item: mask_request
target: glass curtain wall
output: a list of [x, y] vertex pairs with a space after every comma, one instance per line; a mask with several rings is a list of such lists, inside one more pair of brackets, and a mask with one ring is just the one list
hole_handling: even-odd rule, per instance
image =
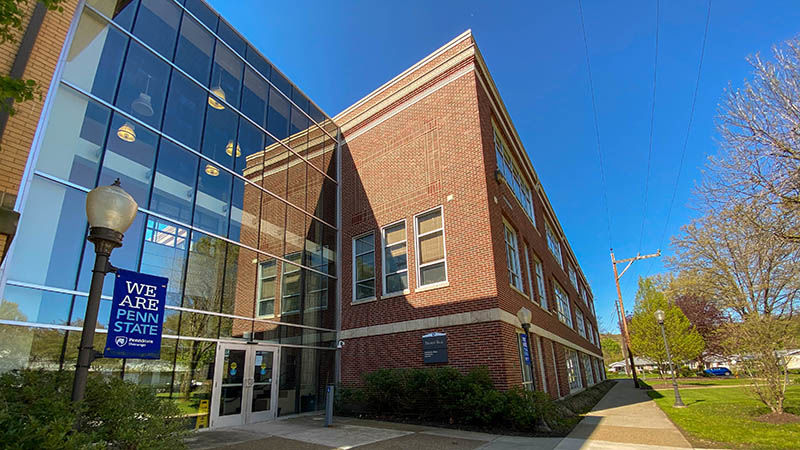
[[[281, 415], [323, 408], [321, 390], [333, 377], [336, 295], [337, 192], [336, 161], [338, 128], [289, 81], [201, 0], [89, 0], [81, 11], [46, 122], [13, 253], [8, 265], [8, 280], [0, 308], [0, 334], [15, 337], [0, 342], [0, 372], [22, 367], [72, 369], [87, 300], [94, 250], [85, 239], [88, 228], [84, 212], [86, 192], [97, 186], [111, 184], [117, 177], [139, 205], [138, 215], [111, 259], [115, 266], [169, 278], [161, 360], [96, 360], [92, 370], [157, 387], [162, 396], [176, 399], [187, 414], [202, 417], [201, 400], [210, 398], [216, 342], [222, 339], [241, 339], [247, 331], [255, 340], [281, 345]], [[109, 275], [104, 286], [98, 329], [108, 327], [113, 280]], [[102, 348], [106, 335], [100, 333], [95, 348]]]

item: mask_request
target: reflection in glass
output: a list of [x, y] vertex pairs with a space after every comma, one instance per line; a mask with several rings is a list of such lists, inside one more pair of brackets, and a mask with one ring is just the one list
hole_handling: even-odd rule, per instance
[[254, 356], [255, 360], [252, 374], [253, 382], [253, 387], [251, 410], [252, 412], [267, 411], [271, 408], [271, 390], [273, 375], [273, 365], [274, 353], [270, 351], [256, 351]]
[[245, 49], [246, 45], [244, 41], [224, 20], [220, 20], [218, 26], [217, 33], [219, 37], [239, 54], [243, 57], [245, 54]]
[[118, 0], [114, 1], [104, 0], [88, 0], [87, 3], [97, 9], [107, 17], [111, 18], [115, 22], [127, 30], [130, 30], [138, 4], [138, 0]]
[[257, 73], [250, 68], [246, 66], [244, 76], [244, 84], [241, 111], [252, 120], [263, 127], [265, 126], [267, 101], [268, 97], [268, 84]]
[[289, 102], [278, 92], [274, 88], [270, 88], [269, 107], [267, 118], [267, 131], [278, 140], [282, 140], [288, 137], [289, 133]]
[[123, 379], [143, 386], [148, 386], [154, 389], [159, 397], [168, 397], [171, 391], [173, 368], [176, 345], [176, 340], [169, 338], [162, 338], [160, 359], [151, 360], [133, 359], [126, 359]]
[[204, 85], [208, 85], [211, 67], [211, 58], [215, 41], [212, 35], [207, 31], [196, 21], [188, 15], [184, 15], [182, 20], [181, 29], [174, 61], [178, 66], [195, 79]]
[[[62, 359], [62, 353], [65, 337], [65, 332], [61, 330], [27, 327], [12, 325], [0, 325], [0, 333], [3, 337], [0, 341], [0, 355], [4, 355], [0, 360], [0, 374], [19, 369], [34, 369], [57, 370], [63, 368]], [[9, 306], [5, 303], [0, 303], [0, 314], [5, 315]]]
[[163, 127], [164, 133], [195, 150], [199, 150], [203, 123], [203, 114], [207, 94], [203, 89], [177, 71], [173, 70], [169, 90]]
[[160, 145], [152, 194], [150, 209], [186, 223], [191, 222], [193, 201], [195, 194], [195, 185], [198, 166], [198, 157], [162, 138]]
[[166, 305], [180, 306], [182, 297], [181, 292], [184, 273], [188, 235], [188, 230], [173, 223], [153, 216], [147, 216], [146, 228], [141, 261], [140, 272], [168, 278]]
[[[114, 251], [112, 254], [110, 262], [117, 267], [129, 270], [136, 270], [138, 261], [146, 219], [146, 214], [138, 212], [132, 224], [125, 233], [124, 241], [124, 245]], [[95, 258], [94, 245], [85, 240], [79, 275], [77, 291], [85, 292], [89, 292]], [[114, 276], [106, 276], [104, 280], [103, 289], [103, 295], [112, 295], [114, 283]]]
[[[90, 373], [99, 373], [106, 377], [112, 377], [119, 378], [122, 376], [123, 360], [115, 358], [100, 358], [93, 361], [89, 369]], [[81, 332], [77, 331], [68, 331], [66, 334], [66, 341], [64, 348], [63, 367], [73, 371], [77, 361], [78, 349], [81, 337]], [[107, 337], [107, 333], [96, 333], [93, 342], [93, 348], [100, 350], [105, 348]]]
[[[132, 142], [125, 141], [115, 134], [109, 134], [98, 184], [100, 186], [113, 184], [115, 180], [119, 179], [123, 188], [132, 196], [139, 206], [143, 208], [147, 207], [151, 181], [158, 139], [155, 134], [146, 129], [141, 129], [137, 135], [137, 139]], [[111, 125], [112, 131], [124, 125], [127, 121], [124, 117], [115, 113]]]
[[216, 348], [216, 342], [189, 340], [180, 339], [178, 343], [175, 367], [175, 377], [172, 389], [172, 397], [180, 406], [183, 413], [193, 418], [196, 423], [208, 423], [208, 420], [202, 420], [198, 415], [208, 416], [209, 412], [207, 404], [205, 410], [201, 410], [201, 401], [205, 401], [210, 403], [213, 379], [213, 370]]
[[246, 60], [258, 71], [265, 77], [263, 78], [269, 79], [271, 70], [271, 66], [252, 46], [248, 45], [246, 53]]
[[173, 2], [166, 2], [162, 0], [142, 0], [132, 34], [138, 37], [147, 45], [168, 59], [172, 59], [181, 12], [179, 7]]
[[[281, 314], [290, 314], [300, 312], [300, 307], [302, 279], [302, 272], [299, 266], [289, 263], [283, 263], [282, 281]], [[301, 256], [299, 252], [295, 254], [287, 255], [287, 259], [296, 263], [300, 263]]]
[[[217, 109], [209, 105], [206, 109], [206, 121], [203, 141], [202, 146], [202, 153], [221, 165], [228, 168], [232, 169], [234, 157], [233, 144], [236, 140], [236, 131], [239, 118], [236, 114], [229, 109]], [[228, 146], [229, 142], [231, 145], [230, 149]]]
[[156, 127], [160, 127], [170, 70], [167, 65], [152, 53], [131, 40], [115, 104], [124, 111], [131, 114], [149, 125]]
[[263, 170], [264, 144], [264, 134], [256, 127], [246, 120], [240, 120], [238, 138], [237, 148], [240, 149], [239, 156], [235, 157], [234, 169], [237, 173], [244, 176], [249, 180], [259, 185], [259, 180], [257, 178]]
[[221, 387], [220, 404], [218, 405], [219, 415], [222, 416], [236, 414], [240, 414], [242, 410], [243, 384], [245, 374], [248, 369], [245, 363], [246, 357], [246, 350], [225, 349], [223, 360], [223, 373]]
[[[199, 170], [198, 181], [198, 190], [195, 204], [193, 225], [203, 230], [227, 237], [228, 217], [230, 210], [231, 184], [232, 178], [231, 174], [218, 168], [214, 164], [207, 163], [204, 170]], [[209, 172], [209, 167], [215, 170]]]
[[287, 200], [292, 204], [302, 209], [306, 209], [306, 178], [307, 164], [298, 156], [290, 151], [288, 163]]
[[212, 89], [219, 88], [224, 92], [220, 97], [228, 103], [238, 108], [242, 80], [243, 62], [221, 43], [217, 40], [214, 58], [214, 62], [212, 72], [211, 85]]
[[[227, 249], [228, 245], [225, 241], [194, 231], [192, 235], [187, 268], [183, 307], [203, 311], [220, 312], [222, 303], [223, 291], [223, 286], [226, 264], [229, 260]], [[216, 337], [216, 328], [212, 336], [208, 335], [207, 330], [202, 329], [208, 322], [198, 323], [198, 328], [185, 333], [183, 323], [181, 333], [183, 335], [201, 337]], [[234, 256], [232, 251], [230, 256]]]
[[215, 13], [201, 0], [186, 0], [185, 5], [188, 11], [192, 13], [195, 16], [213, 32], [215, 32], [217, 28], [217, 23], [218, 19]]
[[72, 299], [71, 295], [38, 290], [9, 285], [5, 288], [4, 297], [0, 302], [0, 319], [28, 322], [64, 325], [68, 323], [68, 315]]
[[62, 76], [66, 80], [108, 102], [112, 102], [128, 39], [124, 34], [113, 27], [91, 10], [85, 9], [83, 13], [68, 52]]
[[274, 316], [275, 310], [275, 299], [277, 279], [277, 267], [276, 260], [270, 258], [265, 261], [259, 263], [257, 302], [257, 317], [270, 317]]
[[258, 248], [273, 255], [280, 255], [284, 254], [284, 244], [286, 217], [287, 205], [279, 199], [265, 193], [262, 197], [262, 204], [259, 237]]

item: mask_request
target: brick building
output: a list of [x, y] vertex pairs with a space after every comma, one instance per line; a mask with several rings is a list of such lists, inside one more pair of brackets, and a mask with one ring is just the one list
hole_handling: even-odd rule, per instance
[[[503, 388], [524, 385], [561, 397], [601, 380], [604, 375], [592, 294], [469, 30], [333, 118], [343, 133], [342, 172], [342, 338], [345, 344], [342, 354], [341, 376], [344, 383], [358, 383], [363, 373], [386, 367], [415, 367], [447, 365], [463, 369], [487, 365], [497, 386]], [[425, 363], [421, 337], [433, 333], [447, 335], [447, 363]], [[517, 312], [524, 307], [532, 311], [530, 335], [531, 357], [527, 359]]]

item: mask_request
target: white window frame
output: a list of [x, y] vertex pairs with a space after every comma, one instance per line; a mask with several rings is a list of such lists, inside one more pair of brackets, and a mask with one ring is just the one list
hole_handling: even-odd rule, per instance
[[[389, 275], [392, 275], [406, 273], [407, 283], [408, 285], [408, 239], [406, 221], [407, 220], [403, 219], [387, 225], [381, 229], [381, 252], [382, 289], [382, 295], [387, 296], [405, 294], [410, 294], [410, 289], [408, 286], [403, 290], [388, 292], [387, 289], [388, 284], [386, 280]], [[402, 224], [405, 237], [403, 242], [405, 246], [406, 268], [397, 272], [387, 273], [387, 267], [385, 253], [387, 248], [386, 237], [386, 230], [399, 224]], [[399, 242], [392, 244], [392, 247], [397, 246], [401, 243]]]
[[[284, 261], [282, 262], [281, 275], [281, 306], [280, 304], [281, 315], [287, 315], [300, 313], [300, 302], [298, 302], [298, 309], [290, 310], [285, 309], [287, 302], [285, 300], [291, 297], [301, 297], [303, 294], [303, 286], [304, 280], [302, 270], [302, 252], [297, 252], [291, 255], [287, 255], [286, 259], [290, 261], [294, 260], [295, 256], [299, 258], [297, 262], [288, 263]], [[299, 292], [295, 294], [286, 295], [286, 284], [289, 277], [286, 275], [292, 275], [299, 272]], [[294, 267], [294, 270], [287, 270], [287, 267]]]
[[570, 281], [577, 292], [578, 291], [580, 294], [580, 289], [578, 283], [577, 276], [574, 264], [567, 262]]
[[553, 280], [553, 289], [556, 302], [556, 307], [559, 320], [571, 328], [573, 327], [573, 323], [569, 296], [561, 285], [555, 280]]
[[505, 220], [503, 221], [504, 229], [504, 241], [506, 253], [507, 267], [509, 274], [509, 282], [511, 286], [522, 292], [523, 288], [522, 281], [522, 273], [520, 264], [518, 238], [515, 229]]
[[537, 292], [539, 299], [539, 304], [544, 310], [548, 311], [548, 301], [546, 295], [545, 282], [543, 269], [543, 265], [540, 259], [535, 255], [533, 255], [534, 263], [534, 272], [536, 276]]
[[[352, 303], [358, 303], [370, 301], [376, 299], [376, 295], [359, 299], [356, 296], [357, 289], [356, 288], [358, 282], [357, 277], [356, 257], [368, 254], [370, 252], [365, 252], [357, 254], [356, 251], [356, 241], [369, 235], [372, 235], [373, 245], [372, 251], [373, 255], [373, 277], [371, 278], [373, 283], [373, 291], [378, 292], [375, 285], [377, 280], [376, 281], [375, 265], [377, 264], [375, 242], [375, 233], [374, 229], [358, 235], [352, 238], [352, 285]], [[369, 278], [364, 280], [360, 282], [369, 281]]]
[[[257, 277], [258, 281], [256, 303], [256, 318], [271, 318], [275, 317], [275, 302], [279, 295], [279, 290], [277, 281], [278, 275], [278, 267], [277, 260], [273, 259], [270, 260], [258, 262], [258, 266]], [[272, 281], [275, 285], [273, 295], [271, 299], [273, 303], [272, 314], [259, 314], [261, 302], [270, 300], [270, 297], [262, 298], [261, 294], [262, 282], [265, 278], [272, 278]], [[268, 277], [263, 277], [263, 267], [268, 264], [273, 264], [275, 267], [275, 274]]]
[[[419, 213], [413, 216], [414, 224], [414, 238], [416, 281], [416, 285], [417, 289], [429, 289], [442, 286], [447, 286], [449, 282], [445, 225], [444, 211], [442, 204], [435, 207]], [[438, 260], [429, 262], [421, 265], [421, 255], [419, 242], [422, 237], [438, 232], [440, 229], [442, 234], [443, 258]], [[439, 210], [441, 217], [441, 228], [430, 231], [422, 235], [419, 235], [418, 218], [435, 210]], [[421, 278], [421, 269], [428, 266], [444, 262], [445, 279], [442, 281], [423, 285]]]
[[584, 370], [587, 381], [586, 380], [587, 386], [591, 386], [595, 384], [595, 381], [590, 356], [586, 354], [581, 353], [581, 357]]
[[548, 248], [553, 256], [556, 260], [559, 266], [563, 266], [564, 262], [561, 249], [561, 245], [560, 240], [551, 227], [547, 221], [545, 221], [545, 225], [546, 239]]
[[510, 154], [504, 140], [493, 123], [493, 137], [498, 170], [505, 180], [507, 185], [514, 195], [523, 210], [531, 221], [534, 227], [536, 227], [536, 222], [533, 204], [533, 195], [531, 189], [521, 176], [516, 164]]
[[588, 298], [587, 288], [586, 288], [582, 286], [581, 292], [581, 296], [584, 303], [587, 307], [589, 307], [589, 303]]
[[578, 308], [576, 308], [575, 315], [575, 322], [576, 328], [578, 332], [582, 337], [586, 338], [586, 333], [585, 328], [586, 322], [582, 311]]
[[528, 286], [528, 292], [530, 296], [530, 300], [535, 303], [536, 301], [534, 295], [533, 284], [530, 267], [530, 263], [529, 250], [527, 246], [523, 243], [523, 251], [525, 259], [525, 267], [527, 276]]
[[584, 387], [580, 372], [580, 363], [578, 354], [575, 350], [567, 348], [565, 350], [566, 354], [565, 363], [567, 371], [570, 393], [577, 391]]

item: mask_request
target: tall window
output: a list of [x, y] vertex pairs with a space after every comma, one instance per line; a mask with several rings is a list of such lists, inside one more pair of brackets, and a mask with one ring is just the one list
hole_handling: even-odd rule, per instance
[[534, 386], [532, 372], [532, 356], [530, 353], [528, 343], [529, 336], [525, 334], [518, 334], [518, 344], [520, 360], [522, 371], [523, 386], [529, 390], [534, 390]]
[[517, 244], [517, 238], [515, 232], [508, 224], [504, 222], [505, 243], [507, 262], [507, 266], [509, 274], [509, 278], [510, 284], [520, 290], [522, 290], [521, 271], [519, 260], [519, 254]]
[[282, 281], [281, 314], [288, 314], [300, 312], [300, 303], [302, 280], [302, 274], [300, 266], [298, 265], [301, 261], [302, 255], [299, 251], [286, 256], [287, 260], [297, 264], [283, 262]]
[[258, 267], [259, 273], [258, 272], [257, 303], [257, 313], [258, 317], [269, 317], [274, 316], [275, 308], [275, 294], [276, 272], [276, 260], [261, 262]]
[[583, 366], [587, 381], [587, 385], [590, 386], [595, 384], [594, 379], [592, 366], [591, 361], [591, 357], [585, 354], [581, 354], [582, 362], [583, 362]]
[[550, 226], [549, 223], [545, 222], [546, 234], [548, 247], [555, 258], [559, 265], [563, 265], [560, 242], [558, 238]]
[[371, 232], [353, 239], [353, 300], [357, 301], [375, 298], [375, 260], [374, 233]]
[[534, 271], [536, 279], [537, 293], [538, 293], [540, 305], [543, 309], [548, 310], [548, 305], [546, 296], [545, 291], [543, 268], [541, 261], [535, 256], [533, 258], [534, 267]]
[[534, 295], [532, 274], [531, 274], [529, 257], [528, 250], [527, 246], [523, 243], [523, 250], [525, 270], [527, 275], [528, 287], [528, 292], [530, 296], [531, 301], [536, 302]]
[[569, 299], [566, 293], [559, 283], [554, 280], [553, 284], [556, 301], [557, 311], [559, 320], [566, 324], [567, 326], [572, 327], [572, 321], [570, 304]]
[[578, 331], [581, 336], [585, 338], [586, 337], [584, 317], [582, 312], [580, 309], [576, 308], [576, 314], [575, 312], [576, 320], [576, 326]]
[[570, 392], [572, 392], [583, 387], [582, 380], [580, 374], [578, 355], [576, 351], [567, 348], [566, 353], [566, 363]]
[[423, 213], [415, 217], [416, 251], [417, 255], [418, 285], [420, 287], [433, 285], [447, 281], [445, 244], [442, 214], [442, 207]]
[[580, 292], [580, 289], [578, 284], [576, 272], [574, 267], [572, 263], [567, 263], [568, 267], [568, 271], [570, 280], [575, 290]]
[[581, 291], [582, 300], [586, 306], [590, 306], [589, 305], [587, 290], [586, 288], [582, 288]]
[[533, 208], [532, 193], [530, 188], [521, 176], [519, 171], [503, 142], [496, 129], [494, 131], [494, 142], [498, 167], [499, 172], [504, 178], [525, 212], [533, 223], [534, 227], [536, 226], [535, 216]]
[[406, 244], [406, 225], [404, 220], [400, 222], [386, 227], [382, 231], [383, 253], [383, 291], [384, 295], [401, 292], [406, 292], [408, 288], [407, 251]]

